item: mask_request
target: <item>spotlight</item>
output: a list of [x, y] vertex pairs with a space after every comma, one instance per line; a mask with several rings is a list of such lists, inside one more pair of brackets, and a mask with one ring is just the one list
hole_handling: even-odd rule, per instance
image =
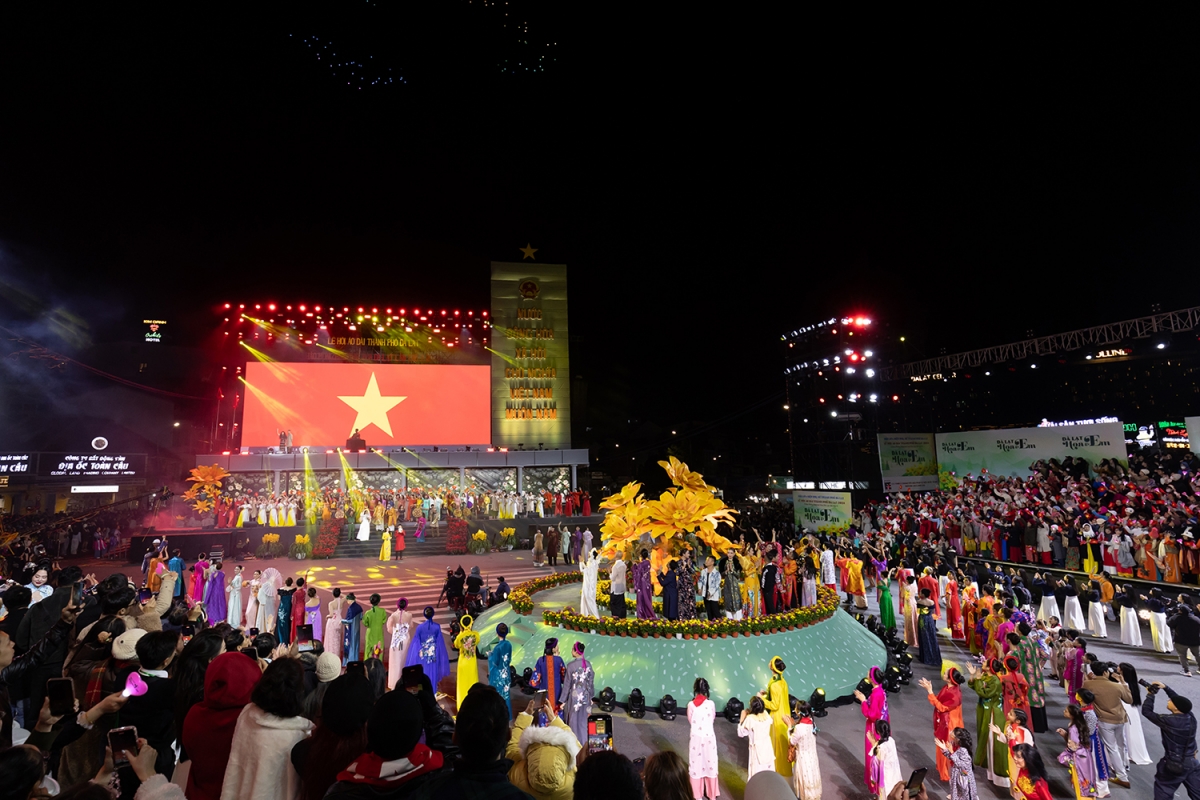
[[660, 700], [659, 709], [660, 718], [669, 721], [676, 719], [677, 703], [671, 695], [667, 694]]
[[895, 693], [899, 691], [902, 681], [901, 673], [898, 667], [892, 666], [885, 671], [884, 681], [885, 691], [889, 693]]
[[735, 724], [739, 724], [741, 714], [744, 709], [744, 704], [737, 697], [731, 697], [727, 702], [723, 712], [724, 717], [730, 722]]
[[628, 704], [628, 715], [639, 720], [644, 717], [646, 712], [645, 699], [640, 689], [634, 688], [630, 694]]
[[817, 687], [810, 696], [809, 703], [814, 717], [823, 717], [827, 716], [825, 691], [823, 688]]
[[535, 693], [535, 690], [529, 685], [533, 674], [533, 669], [527, 666], [523, 671], [520, 681], [521, 688], [523, 693], [531, 695]]
[[604, 712], [608, 713], [612, 712], [616, 704], [616, 696], [614, 690], [610, 687], [605, 687], [600, 693], [597, 700], [599, 706]]

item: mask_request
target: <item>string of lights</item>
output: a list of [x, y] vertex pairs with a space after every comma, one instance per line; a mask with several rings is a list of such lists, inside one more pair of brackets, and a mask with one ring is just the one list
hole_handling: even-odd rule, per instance
[[223, 334], [241, 339], [254, 338], [293, 340], [311, 345], [334, 333], [362, 336], [385, 334], [384, 338], [399, 337], [414, 338], [423, 337], [431, 343], [435, 337], [448, 347], [479, 342], [486, 345], [490, 338], [491, 324], [488, 311], [406, 308], [371, 305], [354, 306], [300, 303], [288, 304], [272, 302], [238, 303], [222, 303], [223, 324], [230, 327]]
[[288, 34], [289, 38], [298, 39], [316, 60], [328, 68], [330, 76], [350, 87], [358, 90], [390, 86], [396, 83], [403, 84], [407, 82], [403, 77], [395, 74], [393, 68], [377, 63], [374, 55], [366, 55], [364, 62], [345, 53], [346, 47], [338, 47], [330, 40], [323, 40], [317, 36], [306, 36], [298, 37], [294, 34]]

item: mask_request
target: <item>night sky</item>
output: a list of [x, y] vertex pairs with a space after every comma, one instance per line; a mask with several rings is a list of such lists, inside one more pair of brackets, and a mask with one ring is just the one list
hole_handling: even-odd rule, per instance
[[574, 372], [586, 375], [596, 403], [610, 374], [631, 416], [667, 426], [718, 421], [738, 434], [785, 423], [764, 410], [783, 389], [780, 333], [845, 311], [869, 313], [893, 336], [907, 334], [913, 359], [1115, 320], [1198, 304], [1197, 65], [1193, 18], [1056, 16], [1007, 10], [885, 17], [861, 7], [839, 18], [801, 13], [747, 17], [735, 5], [661, 15], [640, 5], [444, 1], [414, 12], [410, 4], [331, 3], [248, 11], [246, 5], [59, 9], [36, 3], [24, 14], [4, 11], [0, 190], [0, 316], [59, 349], [68, 345], [45, 320], [53, 309], [68, 309], [93, 341], [136, 335], [143, 316], [171, 318], [175, 334], [202, 337], [212, 329], [211, 303], [259, 299], [448, 306], [484, 305], [490, 260], [518, 260], [527, 241], [540, 259], [570, 266]]

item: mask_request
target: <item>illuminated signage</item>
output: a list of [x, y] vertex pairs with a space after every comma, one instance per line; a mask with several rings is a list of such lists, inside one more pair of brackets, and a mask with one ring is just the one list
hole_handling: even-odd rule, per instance
[[70, 491], [74, 494], [91, 493], [117, 493], [120, 489], [119, 485], [89, 485], [85, 486], [72, 486]]
[[144, 334], [144, 341], [148, 343], [161, 343], [162, 339], [162, 327], [166, 325], [166, 320], [147, 319], [142, 322], [147, 328]]
[[23, 475], [32, 474], [31, 464], [36, 461], [36, 454], [32, 453], [0, 453], [0, 475]]
[[947, 375], [940, 373], [936, 373], [917, 376], [910, 376], [910, 382], [923, 382], [931, 380], [947, 380], [950, 378], [954, 378], [957, 376], [956, 372], [952, 372]]
[[1116, 348], [1112, 349], [1100, 350], [1096, 355], [1096, 359], [1104, 359], [1109, 358], [1124, 357], [1132, 355], [1132, 349]]
[[100, 478], [119, 478], [127, 481], [143, 479], [146, 465], [146, 455], [128, 455], [97, 453], [41, 453], [38, 459], [38, 476], [42, 478], [55, 479]]
[[1054, 421], [1050, 421], [1044, 418], [1038, 425], [1038, 427], [1057, 427], [1098, 424], [1111, 423], [1115, 423], [1121, 421], [1116, 417], [1098, 417], [1100, 418], [1074, 420]]
[[1190, 441], [1186, 424], [1181, 422], [1167, 421], [1158, 421], [1159, 437], [1165, 449], [1189, 449]]

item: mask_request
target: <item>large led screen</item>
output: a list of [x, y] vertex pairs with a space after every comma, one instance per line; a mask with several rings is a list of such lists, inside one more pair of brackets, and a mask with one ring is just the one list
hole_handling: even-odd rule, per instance
[[279, 445], [279, 430], [292, 430], [294, 446], [341, 446], [357, 428], [368, 446], [483, 444], [490, 442], [490, 368], [486, 366], [440, 365], [395, 365], [263, 362], [251, 361], [247, 366], [241, 442], [243, 446]]

